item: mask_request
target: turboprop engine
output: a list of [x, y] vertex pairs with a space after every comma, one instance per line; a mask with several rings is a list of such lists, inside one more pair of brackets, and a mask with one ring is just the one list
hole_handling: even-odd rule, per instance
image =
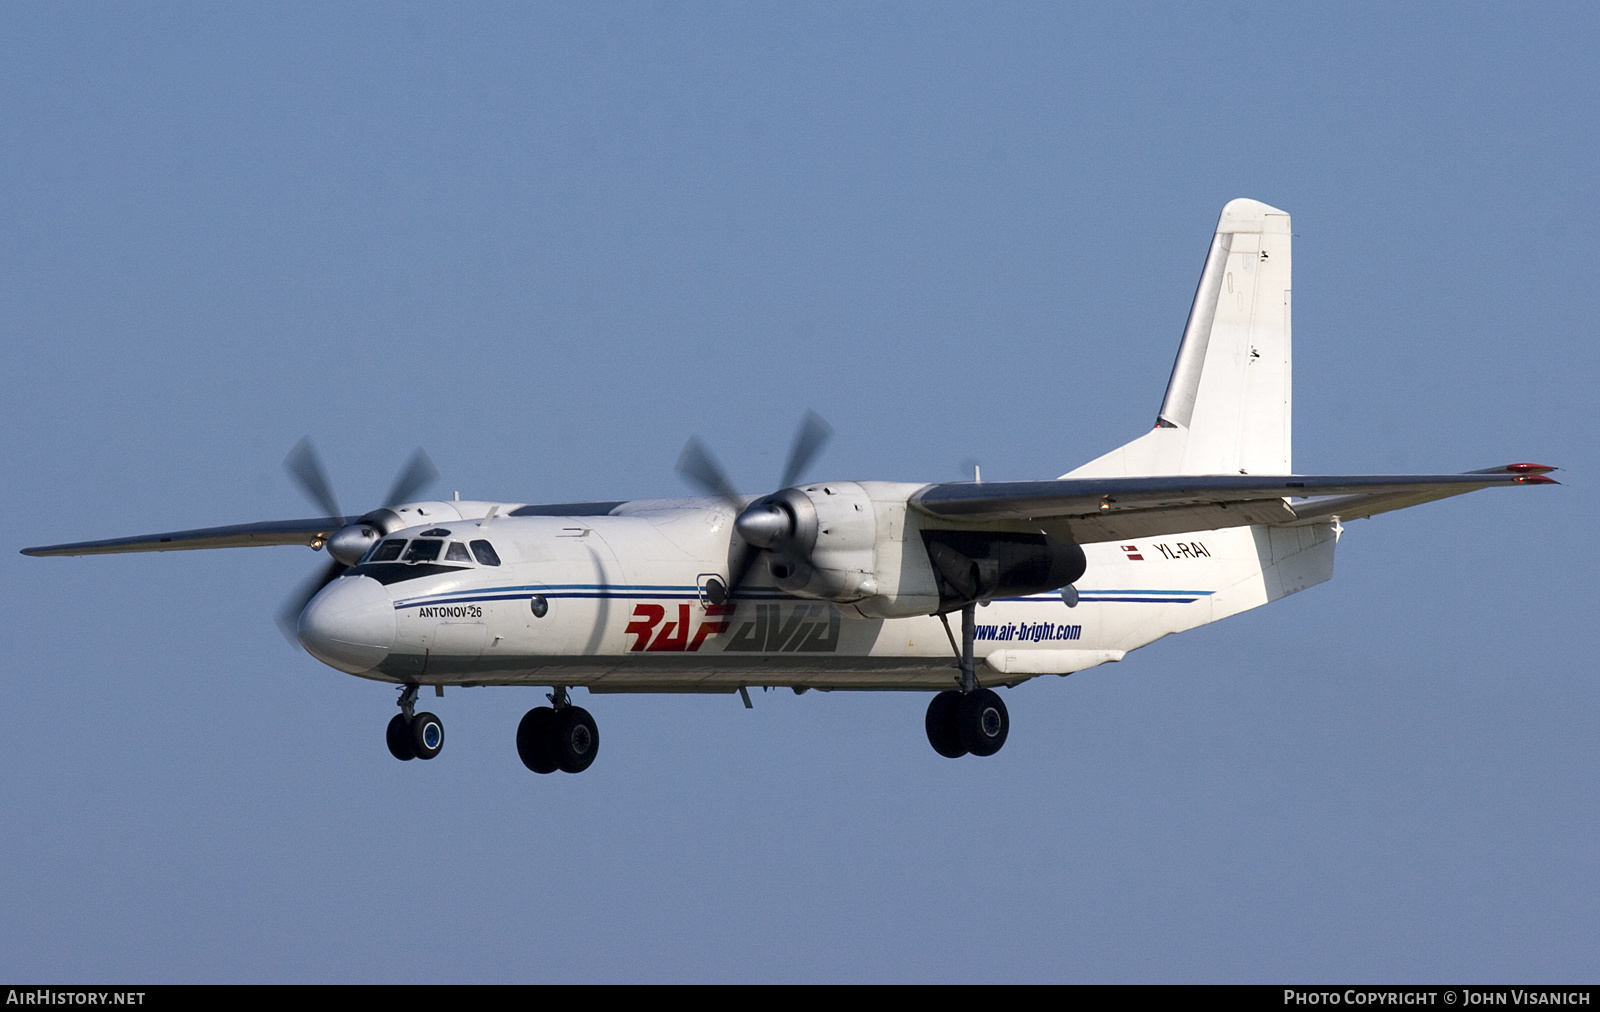
[[735, 530], [749, 544], [771, 554], [767, 565], [777, 587], [796, 596], [852, 603], [879, 593], [875, 561], [878, 538], [875, 506], [860, 483], [848, 482], [800, 488], [787, 488], [758, 500], [742, 511], [735, 521]]
[[781, 590], [796, 596], [848, 605], [865, 617], [892, 618], [954, 610], [970, 603], [1056, 590], [1078, 580], [1087, 565], [1082, 549], [1036, 530], [926, 529], [921, 515], [908, 508], [908, 498], [921, 486], [876, 482], [836, 482], [788, 488], [754, 501], [738, 515], [734, 528], [749, 546], [765, 551], [770, 576]]
[[[728, 585], [714, 583], [709, 596], [716, 605], [735, 595], [754, 566], [763, 560], [777, 588], [793, 596], [834, 602], [868, 618], [894, 618], [948, 612], [976, 602], [1055, 590], [1077, 581], [1086, 567], [1084, 552], [1075, 544], [1061, 543], [1023, 521], [1007, 521], [998, 527], [961, 527], [912, 510], [908, 501], [923, 485], [891, 482], [847, 482], [793, 485], [828, 439], [832, 429], [812, 411], [802, 419], [784, 471], [780, 490], [747, 503], [697, 436], [689, 441], [677, 465], [682, 476], [723, 501], [734, 514], [736, 539], [730, 549]], [[925, 530], [924, 522], [940, 526]]]

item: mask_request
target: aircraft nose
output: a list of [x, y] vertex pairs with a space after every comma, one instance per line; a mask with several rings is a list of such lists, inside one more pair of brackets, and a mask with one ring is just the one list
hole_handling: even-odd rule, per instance
[[392, 649], [396, 633], [396, 623], [393, 603], [383, 585], [365, 576], [348, 576], [334, 580], [320, 591], [301, 613], [298, 625], [298, 640], [310, 654], [328, 665], [351, 674], [359, 674], [369, 671], [382, 661]]

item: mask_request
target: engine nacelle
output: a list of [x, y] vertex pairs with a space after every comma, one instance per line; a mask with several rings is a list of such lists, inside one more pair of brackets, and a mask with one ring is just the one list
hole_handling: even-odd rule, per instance
[[974, 602], [1053, 591], [1076, 582], [1086, 570], [1086, 557], [1080, 545], [1058, 542], [1045, 532], [1014, 532], [946, 529], [922, 531], [922, 536], [939, 583], [943, 611]]
[[976, 601], [1054, 590], [1078, 580], [1087, 565], [1081, 547], [1062, 543], [1039, 531], [923, 529], [924, 517], [908, 508], [908, 499], [921, 485], [883, 482], [825, 482], [786, 489], [751, 504], [736, 523], [745, 541], [768, 550], [767, 568], [780, 589], [796, 596], [851, 606], [863, 618], [896, 618], [946, 611]]
[[[849, 604], [877, 594], [876, 559], [879, 537], [877, 517], [872, 500], [859, 482], [840, 482], [785, 489], [760, 501], [741, 516], [741, 532], [749, 529], [770, 554], [769, 568], [776, 585], [788, 594]], [[766, 536], [759, 526], [764, 518], [771, 518], [772, 536]]]

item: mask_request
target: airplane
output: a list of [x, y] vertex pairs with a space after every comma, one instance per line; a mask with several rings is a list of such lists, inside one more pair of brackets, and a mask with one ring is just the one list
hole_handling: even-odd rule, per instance
[[776, 492], [741, 495], [699, 438], [690, 438], [677, 467], [702, 497], [545, 504], [413, 499], [436, 475], [418, 450], [379, 509], [343, 516], [310, 441], [302, 441], [284, 463], [324, 516], [23, 549], [23, 555], [52, 556], [296, 544], [327, 551], [330, 560], [290, 602], [281, 620], [312, 656], [341, 672], [399, 686], [398, 709], [386, 728], [387, 746], [399, 760], [435, 758], [445, 741], [441, 718], [416, 707], [423, 686], [548, 685], [548, 703], [527, 711], [515, 735], [519, 758], [534, 773], [582, 772], [598, 755], [599, 728], [570, 691], [738, 693], [750, 707], [749, 688], [928, 691], [925, 734], [941, 757], [993, 756], [1009, 738], [1009, 715], [1000, 691], [1041, 675], [1063, 676], [1110, 662], [1162, 637], [1238, 614], [1329, 580], [1343, 523], [1484, 488], [1555, 483], [1547, 466], [1521, 462], [1457, 474], [1301, 475], [1291, 469], [1291, 235], [1289, 214], [1257, 201], [1236, 198], [1220, 214], [1154, 427], [1130, 442], [1051, 480], [912, 483], [862, 480], [801, 482], [831, 431], [815, 413], [804, 417]]

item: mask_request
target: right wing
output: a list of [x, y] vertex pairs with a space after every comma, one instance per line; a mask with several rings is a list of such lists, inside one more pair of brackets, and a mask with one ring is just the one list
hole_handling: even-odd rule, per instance
[[1489, 487], [1556, 483], [1544, 474], [1554, 468], [1531, 464], [1516, 464], [1460, 474], [1303, 476], [1216, 475], [1167, 475], [1146, 477], [1062, 479], [1030, 482], [945, 483], [926, 486], [911, 496], [912, 507], [936, 518], [971, 523], [1020, 520], [1032, 522], [1056, 536], [1082, 544], [1149, 537], [1239, 526], [1309, 522], [1331, 518], [1354, 519]]

